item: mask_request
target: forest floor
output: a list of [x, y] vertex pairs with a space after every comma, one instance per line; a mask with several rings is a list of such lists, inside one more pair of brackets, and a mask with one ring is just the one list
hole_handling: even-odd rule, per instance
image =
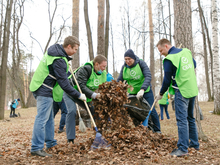
[[[55, 139], [57, 139], [58, 145], [57, 149], [51, 150], [50, 152], [54, 157], [45, 157], [31, 156], [30, 151], [33, 126], [35, 117], [37, 113], [36, 107], [25, 109], [19, 109], [15, 111], [20, 113], [22, 117], [13, 118], [9, 118], [10, 111], [5, 111], [5, 119], [0, 121], [0, 164], [4, 165], [13, 164], [19, 165], [28, 164], [52, 164], [50, 165], [59, 164], [110, 164], [210, 164], [220, 164], [220, 123], [220, 116], [210, 113], [214, 107], [213, 102], [200, 102], [199, 105], [202, 110], [204, 118], [201, 122], [203, 130], [209, 141], [207, 142], [200, 141], [200, 148], [199, 152], [194, 149], [189, 149], [189, 156], [185, 157], [173, 157], [169, 155], [169, 151], [164, 151], [164, 155], [158, 155], [157, 152], [152, 156], [144, 158], [139, 156], [138, 151], [129, 151], [129, 156], [124, 152], [115, 153], [110, 151], [102, 150], [104, 151], [92, 151], [83, 149], [83, 144], [91, 137], [95, 136], [93, 129], [87, 129], [86, 133], [79, 132], [77, 125], [76, 134], [75, 144], [68, 144], [66, 141], [66, 133], [64, 132], [59, 134], [57, 133], [60, 119], [60, 111], [55, 118]], [[164, 115], [164, 120], [160, 121], [163, 135], [168, 136], [176, 141], [178, 140], [177, 128], [176, 124], [175, 113], [169, 104], [169, 111], [170, 117], [169, 121]], [[157, 110], [159, 113], [159, 107], [157, 106]]]

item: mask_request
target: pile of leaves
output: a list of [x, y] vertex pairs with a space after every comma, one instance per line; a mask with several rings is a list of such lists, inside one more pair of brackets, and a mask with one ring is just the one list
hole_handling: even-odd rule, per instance
[[110, 82], [106, 82], [99, 86], [98, 92], [101, 94], [100, 98], [94, 101], [94, 105], [96, 114], [95, 113], [96, 122], [97, 126], [104, 135], [106, 130], [117, 130], [123, 127], [123, 128], [130, 129], [131, 125], [127, 124], [132, 122], [132, 121], [123, 105], [128, 102], [127, 91], [129, 85], [121, 82], [117, 82], [114, 80]]
[[[122, 106], [128, 102], [127, 93], [128, 85], [121, 82], [111, 81], [113, 82], [106, 82], [99, 86], [98, 92], [101, 94], [101, 97], [94, 102], [95, 109], [96, 115], [96, 119], [97, 127], [101, 130], [102, 134], [109, 142], [112, 146], [112, 150], [114, 150], [114, 153], [126, 154], [129, 158], [129, 153], [132, 154], [136, 153], [142, 158], [149, 158], [153, 155], [157, 155], [161, 156], [168, 155], [175, 147], [177, 142], [173, 139], [168, 137], [161, 134], [154, 133], [146, 127], [142, 126], [142, 125], [135, 127], [126, 109]], [[88, 145], [92, 144], [92, 139]]]

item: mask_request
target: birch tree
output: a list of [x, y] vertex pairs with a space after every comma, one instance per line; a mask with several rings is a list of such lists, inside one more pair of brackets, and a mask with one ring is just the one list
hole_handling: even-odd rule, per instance
[[219, 73], [220, 75], [219, 68], [219, 53], [218, 48], [219, 50], [218, 41], [218, 21], [217, 0], [212, 0], [212, 13], [212, 40], [213, 60], [213, 64], [214, 82], [214, 113], [216, 114], [220, 114], [220, 96], [219, 98], [220, 92], [220, 78]]

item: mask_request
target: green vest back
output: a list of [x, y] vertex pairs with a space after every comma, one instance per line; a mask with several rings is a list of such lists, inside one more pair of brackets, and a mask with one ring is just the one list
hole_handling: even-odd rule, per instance
[[[97, 75], [94, 71], [93, 61], [92, 61], [85, 63], [84, 66], [87, 65], [91, 65], [92, 67], [92, 72], [87, 82], [86, 86], [92, 91], [94, 91], [99, 88], [99, 84], [100, 85], [105, 82], [106, 82], [107, 77], [107, 73], [106, 70], [103, 71], [101, 75]], [[88, 98], [87, 97], [87, 102], [91, 102], [93, 100]], [[78, 90], [77, 85], [76, 85], [73, 87], [77, 90]], [[82, 67], [82, 66], [80, 67], [74, 71], [74, 74], [77, 70], [78, 72], [78, 69]]]
[[[60, 58], [64, 59], [67, 65], [67, 71], [66, 71], [67, 73], [69, 68], [68, 61], [66, 58], [67, 57], [56, 57], [48, 55], [47, 52], [46, 52], [42, 59], [33, 76], [29, 87], [31, 92], [33, 92], [37, 90], [43, 83], [45, 79], [49, 74], [49, 70], [48, 66], [52, 64], [55, 59], [59, 59]], [[59, 102], [61, 102], [62, 101], [63, 91], [60, 86], [59, 86], [57, 82], [53, 88], [53, 97], [54, 101]]]
[[[191, 51], [185, 48], [182, 51], [176, 54], [172, 55], [167, 55], [165, 59], [166, 59], [170, 60], [177, 69], [176, 72], [175, 80], [181, 93], [183, 97], [188, 98], [190, 98], [198, 95], [198, 90], [195, 72], [194, 69], [194, 64], [192, 58]], [[169, 93], [173, 94], [172, 91], [171, 93], [169, 88]], [[173, 90], [171, 86], [171, 90]]]
[[[133, 94], [137, 94], [140, 90], [143, 83], [145, 79], [144, 75], [143, 74], [139, 64], [138, 63], [135, 67], [131, 68], [124, 67], [123, 70], [123, 79], [127, 81], [127, 83], [133, 87], [133, 88], [132, 92], [129, 87], [128, 92], [128, 93]], [[145, 92], [145, 93], [150, 91], [150, 85]]]
[[169, 104], [168, 99], [168, 92], [165, 92], [161, 100], [158, 101], [158, 103], [164, 105]]

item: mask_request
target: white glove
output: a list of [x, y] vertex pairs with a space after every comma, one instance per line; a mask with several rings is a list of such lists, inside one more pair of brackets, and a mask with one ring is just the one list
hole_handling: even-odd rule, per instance
[[162, 99], [164, 97], [160, 95], [160, 92], [157, 96], [156, 94], [155, 100], [157, 103], [157, 101]]
[[98, 94], [97, 92], [96, 99], [100, 97], [101, 96], [99, 92]]
[[138, 99], [142, 98], [144, 94], [144, 90], [142, 89], [137, 93], [136, 98]]
[[86, 97], [85, 94], [81, 93], [80, 97], [78, 98], [81, 99], [79, 100], [86, 101]]

